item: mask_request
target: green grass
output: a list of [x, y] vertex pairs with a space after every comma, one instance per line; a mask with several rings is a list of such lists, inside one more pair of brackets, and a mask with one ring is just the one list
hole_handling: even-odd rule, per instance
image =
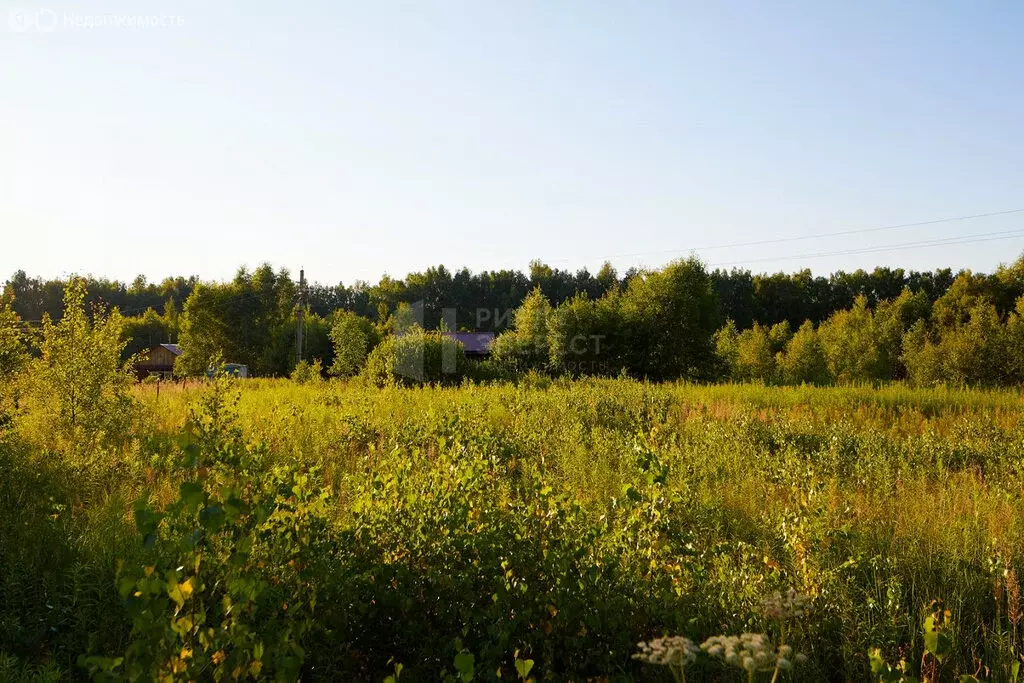
[[[382, 679], [400, 661], [409, 680], [435, 680], [462, 646], [476, 655], [478, 678], [515, 676], [514, 659], [531, 657], [539, 678], [599, 677], [658, 680], [663, 673], [629, 659], [636, 641], [671, 631], [696, 638], [770, 628], [755, 609], [762, 595], [792, 586], [813, 597], [814, 611], [797, 629], [799, 647], [811, 660], [793, 674], [799, 680], [861, 680], [868, 677], [867, 649], [878, 646], [893, 660], [902, 649], [913, 666], [921, 659], [920, 609], [939, 597], [952, 612], [955, 649], [942, 668], [945, 677], [989, 667], [988, 680], [1009, 682], [1011, 663], [1021, 650], [1020, 625], [1014, 642], [1005, 599], [997, 606], [993, 581], [1009, 567], [1024, 575], [1024, 405], [1020, 391], [913, 389], [904, 386], [824, 388], [741, 385], [652, 385], [623, 380], [554, 381], [548, 385], [377, 390], [354, 383], [295, 384], [287, 381], [238, 381], [237, 423], [247, 441], [264, 443], [271, 463], [297, 463], [331, 492], [330, 569], [323, 570], [320, 624], [306, 643], [306, 678]], [[39, 452], [31, 434], [13, 430], [2, 442], [4, 480], [0, 482], [0, 651], [16, 658], [26, 677], [46, 664], [78, 677], [77, 654], [124, 652], [130, 626], [114, 584], [117, 562], [142, 563], [131, 516], [131, 502], [142, 495], [158, 507], [174, 499], [182, 475], [167, 465], [199, 385], [183, 389], [139, 387], [145, 418], [121, 447], [92, 460], [87, 472], [58, 453]], [[707, 668], [698, 677], [729, 681], [726, 670]]]

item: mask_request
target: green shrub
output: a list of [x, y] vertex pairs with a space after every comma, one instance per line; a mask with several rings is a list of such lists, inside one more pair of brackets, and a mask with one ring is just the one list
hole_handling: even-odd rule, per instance
[[65, 308], [63, 317], [56, 324], [45, 316], [40, 357], [33, 360], [28, 370], [25, 401], [28, 405], [19, 425], [23, 434], [31, 440], [49, 449], [92, 458], [100, 451], [125, 441], [137, 415], [137, 405], [129, 392], [132, 381], [130, 361], [122, 361], [123, 340], [121, 327], [122, 319], [118, 312], [94, 311], [91, 320], [85, 309], [85, 289], [82, 280], [71, 279], [64, 296]]
[[733, 378], [740, 381], [755, 380], [770, 383], [776, 379], [776, 358], [769, 329], [755, 323], [752, 328], [739, 333], [736, 344], [736, 351], [733, 363]]
[[299, 384], [314, 384], [323, 381], [323, 370], [321, 361], [316, 359], [311, 363], [305, 360], [298, 362], [291, 375], [291, 380]]
[[[375, 466], [376, 474], [356, 491], [345, 558], [350, 579], [331, 603], [354, 606], [331, 631], [368, 662], [356, 677], [369, 678], [394, 658], [416, 679], [428, 679], [458, 654], [455, 637], [475, 656], [476, 669], [515, 678], [516, 658], [530, 658], [540, 679], [577, 679], [603, 675], [619, 668], [635, 643], [634, 634], [684, 626], [690, 599], [676, 590], [676, 582], [688, 560], [685, 529], [677, 525], [673, 510], [682, 503], [679, 494], [667, 490], [668, 470], [651, 451], [638, 447], [636, 476], [612, 511], [597, 521], [570, 495], [558, 492], [538, 471], [524, 471], [518, 462], [455, 440], [432, 454], [420, 451], [401, 452]], [[662, 542], [671, 533], [675, 542]]]
[[247, 447], [232, 423], [225, 396], [228, 384], [220, 379], [179, 441], [182, 450], [176, 470], [181, 478], [176, 499], [158, 508], [141, 499], [135, 506], [135, 521], [145, 552], [142, 563], [122, 566], [116, 583], [132, 625], [128, 647], [120, 654], [81, 656], [78, 662], [100, 680], [175, 680], [261, 678], [298, 681], [306, 653], [301, 643], [314, 627], [319, 584], [326, 575], [325, 567], [332, 554], [327, 543], [327, 496], [312, 474], [293, 465], [268, 463], [265, 449]]
[[389, 337], [379, 344], [369, 355], [363, 375], [372, 384], [380, 387], [395, 384], [409, 386], [428, 384], [452, 385], [461, 383], [467, 364], [462, 343], [440, 332], [426, 332], [414, 325], [409, 332]]
[[467, 360], [465, 367], [464, 376], [474, 382], [481, 383], [499, 383], [515, 381], [517, 376], [515, 372], [511, 371], [505, 366], [490, 358], [478, 360]]
[[792, 337], [785, 348], [785, 352], [779, 356], [778, 362], [783, 382], [790, 384], [827, 384], [831, 380], [823, 348], [813, 325], [810, 321], [806, 321]]
[[623, 370], [623, 323], [619, 297], [616, 292], [612, 292], [597, 300], [591, 300], [584, 294], [580, 294], [564, 302], [553, 311], [548, 324], [550, 367], [553, 371], [569, 376], [615, 376]]
[[512, 329], [498, 336], [492, 346], [492, 356], [495, 362], [512, 372], [524, 372], [530, 370], [545, 371], [550, 365], [549, 326], [553, 312], [550, 303], [537, 286], [524, 300], [521, 306], [516, 310]]
[[930, 333], [920, 321], [905, 335], [903, 345], [903, 359], [912, 382], [924, 386], [941, 382], [955, 385], [996, 385], [1014, 377], [1019, 360], [1009, 353], [1019, 322], [1013, 317], [1005, 327], [1001, 324], [995, 307], [988, 303], [980, 303], [969, 311], [967, 322]]
[[347, 311], [338, 311], [333, 318], [330, 334], [335, 356], [329, 371], [331, 375], [339, 377], [350, 377], [359, 373], [364, 366], [368, 355], [380, 341], [380, 334], [372, 322], [363, 317]]
[[0, 382], [8, 382], [19, 372], [23, 369], [28, 359], [23, 323], [13, 309], [12, 301], [4, 296], [0, 295]]

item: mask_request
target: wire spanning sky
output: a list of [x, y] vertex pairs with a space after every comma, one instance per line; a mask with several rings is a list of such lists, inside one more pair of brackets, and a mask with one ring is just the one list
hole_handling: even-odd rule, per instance
[[534, 257], [560, 268], [656, 266], [692, 250], [710, 264], [774, 271], [811, 267], [816, 273], [879, 265], [991, 269], [1024, 253], [1024, 212], [1024, 176], [1024, 43], [1018, 39], [1024, 8], [1020, 3], [918, 2], [605, 2], [597, 1], [212, 3], [19, 0], [0, 5], [0, 280], [19, 268], [42, 276], [89, 273], [122, 279], [196, 274], [209, 279], [230, 278], [239, 265], [268, 261], [324, 282], [398, 276], [436, 264], [474, 269], [525, 268]]

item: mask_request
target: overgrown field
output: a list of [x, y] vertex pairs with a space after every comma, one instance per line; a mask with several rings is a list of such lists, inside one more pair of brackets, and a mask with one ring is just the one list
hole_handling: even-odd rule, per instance
[[[668, 670], [632, 659], [639, 641], [669, 634], [700, 641], [718, 634], [764, 633], [776, 641], [782, 634], [760, 607], [763, 597], [793, 588], [810, 599], [810, 611], [787, 622], [787, 642], [808, 658], [779, 676], [784, 680], [868, 680], [871, 647], [894, 665], [904, 658], [909, 672], [947, 681], [968, 673], [984, 680], [1012, 681], [1023, 643], [1019, 578], [1024, 572], [1024, 407], [1020, 391], [662, 385], [621, 380], [537, 381], [513, 385], [418, 389], [262, 380], [137, 388], [137, 412], [87, 450], [63, 448], [43, 422], [20, 416], [0, 434], [0, 680], [168, 675], [175, 680], [301, 676], [303, 680], [379, 680], [400, 670], [399, 680], [493, 680], [671, 680]], [[687, 669], [689, 680], [746, 680], [746, 672], [703, 656]], [[926, 656], [922, 624], [938, 599], [943, 656]]]

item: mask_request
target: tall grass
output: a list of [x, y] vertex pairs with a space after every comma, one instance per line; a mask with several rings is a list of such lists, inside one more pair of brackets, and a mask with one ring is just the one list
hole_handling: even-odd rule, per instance
[[[538, 661], [534, 675], [653, 677], [622, 645], [673, 629], [696, 638], [762, 626], [755, 608], [764, 594], [793, 586], [813, 598], [814, 612], [799, 626], [806, 653], [812, 661], [793, 675], [806, 680], [860, 680], [868, 677], [867, 652], [873, 646], [895, 659], [898, 653], [921, 658], [920, 611], [933, 598], [942, 598], [954, 617], [954, 651], [943, 668], [972, 674], [984, 664], [992, 681], [1009, 681], [1021, 631], [1007, 620], [1006, 591], [993, 587], [1012, 569], [1024, 576], [1024, 407], [1020, 391], [913, 389], [897, 384], [883, 387], [812, 388], [755, 385], [652, 385], [627, 380], [556, 381], [541, 386], [469, 385], [455, 388], [369, 388], [356, 383], [297, 384], [288, 381], [250, 380], [239, 383], [238, 427], [248, 441], [266, 444], [269, 462], [295, 463], [317, 472], [318, 481], [332, 492], [331, 513], [339, 540], [339, 567], [347, 554], [378, 566], [409, 564], [393, 578], [410, 601], [390, 612], [349, 615], [333, 634], [380, 628], [379, 638], [354, 636], [344, 657], [324, 641], [307, 649], [315, 671], [333, 671], [336, 675], [383, 677], [392, 658], [408, 667], [406, 675], [435, 678], [447, 660], [441, 654], [434, 661], [403, 635], [401, 625], [382, 622], [404, 612], [410, 620], [434, 620], [431, 632], [409, 626], [425, 643], [458, 641], [499, 663], [502, 637]], [[34, 452], [30, 439], [11, 435], [1, 446], [7, 460], [0, 485], [0, 648], [29, 668], [52, 662], [75, 675], [77, 653], [92, 651], [117, 652], [128, 636], [113, 580], [118, 559], [131, 562], [140, 551], [132, 543], [131, 500], [169, 501], [177, 481], [163, 463], [179, 448], [175, 439], [203, 385], [157, 389], [141, 384], [136, 393], [145, 417], [121, 451], [112, 454], [103, 475], [83, 476], [55, 454]], [[563, 625], [554, 614], [524, 630], [489, 632], [472, 613], [489, 599], [491, 578], [502, 576], [501, 554], [480, 531], [464, 540], [473, 550], [452, 544], [466, 532], [466, 518], [456, 519], [441, 509], [482, 510], [499, 528], [513, 511], [526, 516], [546, 505], [560, 522], [554, 526], [523, 524], [509, 538], [525, 535], [520, 553], [548, 542], [573, 543], [557, 531], [560, 525], [580, 538], [594, 529], [587, 562], [616, 564], [603, 587], [580, 578], [575, 595], [550, 608], [568, 619], [580, 600], [614, 605], [621, 618], [596, 608]], [[448, 591], [438, 577], [450, 574], [464, 590], [481, 595], [452, 594], [457, 618], [428, 606], [416, 590]], [[559, 572], [542, 556], [530, 559], [538, 586]], [[381, 601], [376, 588], [345, 583], [338, 593]], [[560, 498], [558, 504], [536, 502], [525, 483], [535, 481]], [[506, 484], [490, 488], [453, 477], [497, 477]], [[421, 496], [404, 506], [388, 496]], [[652, 484], [651, 473], [664, 469], [665, 482]], [[709, 671], [707, 677], [727, 680], [727, 671]], [[90, 636], [97, 623], [106, 634]]]

